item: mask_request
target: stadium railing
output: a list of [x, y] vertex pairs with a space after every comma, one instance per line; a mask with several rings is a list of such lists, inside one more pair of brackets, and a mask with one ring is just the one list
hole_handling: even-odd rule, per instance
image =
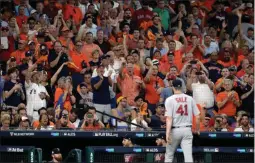
[[104, 116], [106, 116], [116, 120], [115, 125], [115, 129], [117, 129], [118, 125], [118, 121], [125, 122], [128, 124], [128, 125], [130, 129], [130, 125], [133, 125], [140, 128], [145, 129], [146, 129], [146, 128], [138, 124], [133, 123], [125, 120], [123, 119], [121, 119], [117, 117], [111, 115], [104, 112], [103, 112], [96, 110], [96, 112], [103, 115]]
[[[136, 147], [128, 148], [130, 147], [111, 146], [107, 147], [103, 146], [99, 146], [95, 147], [86, 147], [85, 152], [86, 158], [86, 162], [90, 163], [97, 162], [155, 162], [164, 162], [165, 147], [150, 146], [142, 147]], [[254, 162], [254, 148], [240, 147], [194, 147], [193, 152], [194, 162], [199, 163], [226, 162], [238, 162], [242, 163], [244, 162], [248, 163], [250, 162]], [[184, 162], [183, 152], [181, 148], [177, 148], [175, 155], [174, 162]]]
[[82, 163], [82, 150], [78, 149], [72, 149], [68, 154], [68, 155], [63, 162], [66, 163]]
[[[22, 131], [18, 130], [16, 131], [1, 131], [0, 133], [0, 137], [3, 138], [10, 138], [14, 137], [25, 138], [54, 138], [59, 137], [68, 138], [66, 137], [73, 138], [96, 138], [94, 139], [103, 138], [123, 138], [128, 133], [130, 137], [135, 138], [157, 138], [161, 133], [165, 133], [165, 131], [117, 131], [107, 130], [91, 131], [87, 131], [65, 130], [56, 130], [42, 131], [34, 130]], [[229, 139], [253, 139], [254, 137], [254, 133], [250, 133], [230, 132], [201, 132], [199, 137], [201, 138], [199, 139], [216, 139], [220, 138]], [[3, 143], [4, 142], [0, 142], [2, 145]]]
[[42, 161], [42, 151], [40, 148], [36, 148], [32, 146], [0, 146], [0, 162], [13, 162], [11, 163], [20, 162], [38, 163], [41, 163]]
[[42, 161], [42, 149], [40, 148], [35, 148], [31, 151], [34, 153], [34, 160], [37, 160], [34, 162], [38, 163], [41, 163]]

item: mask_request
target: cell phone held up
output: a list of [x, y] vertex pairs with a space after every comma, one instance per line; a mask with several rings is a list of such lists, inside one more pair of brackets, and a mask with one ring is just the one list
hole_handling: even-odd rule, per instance
[[202, 75], [202, 72], [198, 71], [197, 73], [196, 71], [196, 75]]
[[197, 60], [192, 60], [191, 59], [190, 64], [197, 64]]
[[1, 37], [1, 41], [2, 49], [8, 50], [7, 49], [9, 48], [8, 37]]
[[43, 65], [42, 64], [38, 64], [37, 67], [37, 71], [43, 71], [44, 69]]
[[16, 58], [15, 57], [11, 57], [10, 60], [12, 62], [16, 62]]

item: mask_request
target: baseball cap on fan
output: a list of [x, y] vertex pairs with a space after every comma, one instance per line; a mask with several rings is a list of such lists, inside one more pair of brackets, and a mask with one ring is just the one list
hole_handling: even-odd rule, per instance
[[153, 59], [152, 62], [153, 65], [159, 65], [159, 61], [157, 59]]
[[47, 51], [48, 49], [46, 44], [41, 44], [40, 47], [40, 51]]
[[174, 52], [170, 52], [166, 55], [170, 56], [174, 56]]
[[167, 30], [164, 34], [164, 36], [174, 36], [174, 32], [169, 30]]
[[86, 87], [87, 88], [88, 87], [86, 83], [84, 83], [84, 82], [80, 84], [80, 89], [82, 87]]
[[246, 3], [246, 7], [248, 8], [252, 8], [253, 6], [253, 4], [251, 3]]
[[126, 99], [126, 97], [122, 96], [120, 96], [117, 100], [117, 104], [118, 104], [124, 99]]
[[178, 79], [174, 79], [176, 80], [173, 80], [172, 84], [174, 88], [175, 87], [177, 88], [180, 87], [178, 88], [182, 87], [182, 81]]
[[24, 116], [22, 116], [21, 119], [23, 121], [29, 121], [28, 117]]
[[132, 138], [130, 134], [127, 134], [122, 138], [125, 139], [132, 141]]
[[61, 154], [60, 149], [59, 148], [55, 148], [52, 150], [52, 154]]
[[158, 106], [164, 107], [164, 103], [162, 102], [160, 102], [156, 104], [156, 107], [160, 107]]
[[143, 6], [149, 6], [149, 4], [147, 0], [143, 0], [142, 3]]
[[25, 55], [27, 57], [31, 57], [33, 54], [30, 50], [26, 52]]
[[32, 40], [28, 42], [28, 45], [31, 45], [33, 42], [34, 44], [36, 43]]
[[38, 13], [36, 12], [38, 11], [34, 9], [32, 10], [31, 10], [30, 14]]
[[105, 59], [110, 58], [110, 55], [109, 54], [106, 54], [102, 55], [100, 59], [102, 60]]
[[227, 69], [229, 69], [229, 71], [237, 71], [237, 67], [235, 66], [231, 66]]
[[29, 117], [23, 116], [19, 119], [20, 121], [18, 122], [26, 122], [26, 121], [30, 123], [30, 120], [27, 118]]

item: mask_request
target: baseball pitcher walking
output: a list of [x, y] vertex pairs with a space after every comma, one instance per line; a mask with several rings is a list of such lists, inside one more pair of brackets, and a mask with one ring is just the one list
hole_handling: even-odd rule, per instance
[[193, 98], [192, 97], [182, 93], [182, 82], [177, 79], [173, 81], [173, 87], [174, 95], [173, 95], [166, 99], [165, 105], [166, 111], [165, 116], [167, 117], [166, 122], [166, 138], [167, 142], [165, 158], [165, 162], [169, 163], [173, 161], [174, 157], [174, 154], [178, 146], [180, 145], [182, 149], [184, 154], [184, 158], [185, 162], [193, 162], [192, 149], [192, 143], [193, 139], [192, 130], [192, 121], [193, 115], [196, 116], [196, 129], [195, 134], [199, 134], [200, 113]]

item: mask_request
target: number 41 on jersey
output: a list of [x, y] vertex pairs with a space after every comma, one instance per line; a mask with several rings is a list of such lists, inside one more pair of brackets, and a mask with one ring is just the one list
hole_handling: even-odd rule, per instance
[[181, 114], [181, 116], [188, 116], [188, 111], [187, 104], [181, 104], [177, 110], [176, 112], [177, 114]]

